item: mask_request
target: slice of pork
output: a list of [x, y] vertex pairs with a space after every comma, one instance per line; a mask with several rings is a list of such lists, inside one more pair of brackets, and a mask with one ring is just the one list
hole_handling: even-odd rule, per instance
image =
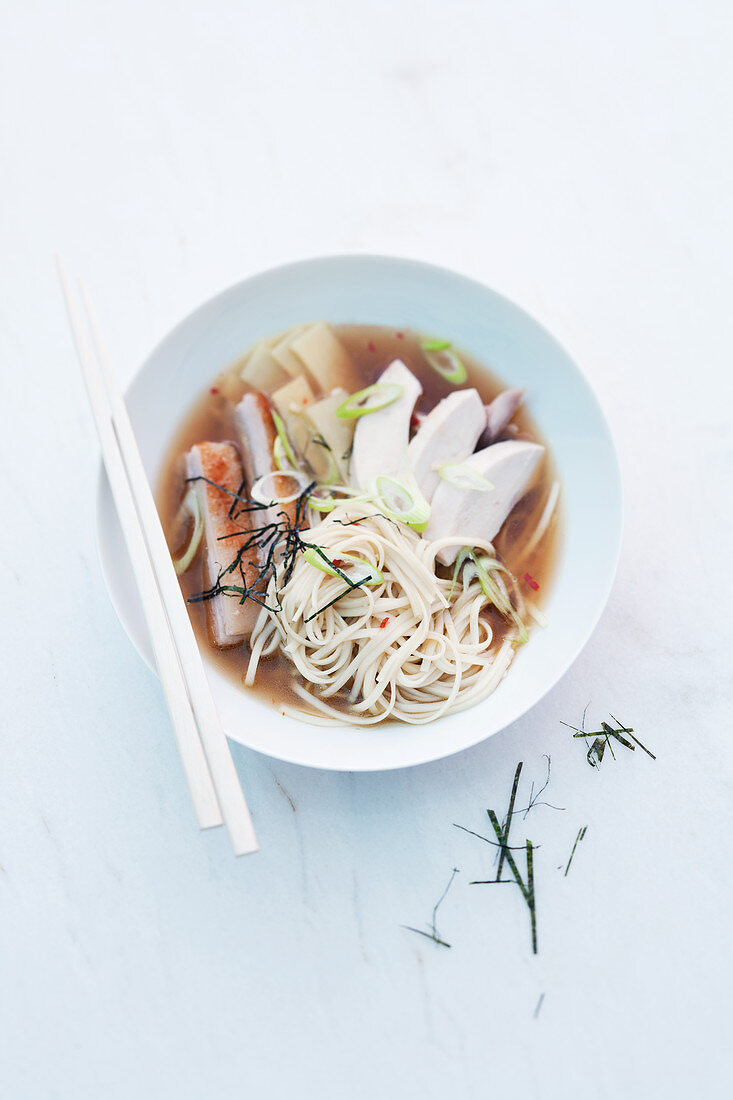
[[[192, 447], [186, 457], [187, 477], [198, 479], [190, 482], [195, 488], [204, 521], [204, 569], [206, 587], [212, 587], [223, 572], [231, 566], [250, 530], [249, 514], [245, 513], [234, 520], [228, 515], [236, 498], [228, 494], [240, 491], [243, 478], [242, 464], [236, 447], [230, 443], [203, 442]], [[227, 647], [240, 643], [251, 634], [260, 609], [254, 601], [248, 599], [242, 604], [240, 595], [221, 593], [205, 602], [209, 633], [214, 644], [219, 647]], [[221, 583], [244, 587], [255, 586], [258, 574], [257, 564], [249, 560], [254, 556], [246, 551], [236, 569], [221, 578]]]
[[444, 464], [461, 462], [472, 453], [486, 424], [485, 408], [476, 389], [458, 390], [440, 401], [427, 415], [409, 444], [408, 455], [416, 481], [425, 498], [430, 502], [441, 478], [435, 468]]
[[399, 398], [384, 407], [357, 419], [350, 466], [350, 480], [355, 486], [365, 488], [378, 475], [387, 475], [399, 477], [405, 468], [411, 418], [415, 404], [422, 392], [422, 385], [401, 360], [396, 359], [387, 367], [378, 380], [379, 384], [396, 384], [403, 387], [403, 392]]
[[447, 538], [457, 538], [456, 544], [446, 547], [437, 554], [437, 559], [448, 566], [453, 563], [462, 545], [473, 546], [477, 541], [494, 539], [512, 510], [527, 490], [533, 474], [544, 452], [544, 448], [537, 444], [520, 441], [503, 441], [475, 453], [462, 463], [493, 484], [493, 488], [486, 491], [460, 487], [442, 479], [433, 496], [429, 521], [424, 537], [431, 541]]

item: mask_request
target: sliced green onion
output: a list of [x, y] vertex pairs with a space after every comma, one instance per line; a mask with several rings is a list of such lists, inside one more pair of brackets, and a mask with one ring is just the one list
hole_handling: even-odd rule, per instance
[[358, 418], [383, 408], [394, 402], [403, 395], [404, 386], [394, 383], [375, 383], [349, 396], [336, 410], [336, 416], [345, 419], [351, 419]]
[[347, 561], [350, 565], [363, 567], [366, 571], [364, 576], [354, 578], [338, 567], [317, 547], [310, 546], [303, 553], [303, 559], [309, 564], [331, 576], [338, 576], [352, 584], [366, 584], [372, 586], [381, 584], [384, 580], [383, 573], [369, 562], [359, 556], [347, 553], [339, 553], [336, 560], [341, 561]]
[[333, 510], [338, 504], [342, 502], [339, 498], [336, 498], [329, 494], [328, 496], [318, 496], [312, 493], [308, 500], [308, 505], [317, 511], [324, 514]]
[[[325, 442], [319, 442], [315, 437], [310, 439], [304, 451], [304, 456], [319, 483], [319, 484], [327, 486], [338, 483], [341, 477], [341, 473], [330, 448]], [[320, 457], [325, 459], [328, 468], [326, 474], [322, 475], [317, 473], [313, 464], [308, 458], [308, 452], [311, 446], [317, 446]]]
[[[298, 466], [297, 460], [287, 435], [286, 427], [284, 422], [277, 412], [273, 410], [272, 415], [278, 438], [281, 444], [285, 455], [293, 468]], [[280, 470], [284, 467], [279, 466]]]
[[517, 630], [516, 640], [520, 645], [530, 640], [526, 625], [512, 605], [505, 587], [498, 575], [503, 572], [510, 576], [509, 571], [498, 560], [487, 555], [477, 557], [469, 547], [465, 547], [459, 552], [454, 570], [450, 595], [452, 596], [454, 586], [461, 567], [466, 566], [469, 582], [474, 575], [478, 580], [483, 594], [504, 618], [510, 619], [515, 625]]
[[181, 508], [194, 519], [194, 529], [186, 550], [180, 558], [174, 560], [173, 564], [177, 575], [181, 575], [188, 569], [197, 553], [204, 531], [204, 520], [200, 504], [198, 493], [195, 488], [191, 487], [184, 498]]
[[426, 530], [430, 514], [430, 506], [414, 481], [409, 484], [387, 475], [379, 475], [375, 480], [375, 492], [385, 512], [390, 516], [410, 526], [419, 533]]
[[459, 573], [466, 561], [473, 556], [472, 550], [468, 547], [462, 547], [457, 556], [452, 577], [451, 587], [449, 593], [449, 599], [452, 599], [453, 594]]
[[[289, 470], [281, 473], [277, 471], [272, 471], [257, 479], [252, 485], [250, 492], [250, 496], [253, 501], [264, 505], [287, 504], [295, 501], [312, 482], [306, 474], [299, 470]], [[290, 493], [283, 494], [275, 490], [275, 482], [271, 493], [269, 489], [270, 479], [283, 479], [295, 482], [298, 487]]]
[[451, 342], [444, 339], [423, 339], [420, 344], [421, 349], [424, 351], [441, 351], [451, 348]]
[[438, 468], [437, 472], [442, 479], [459, 488], [485, 492], [493, 489], [494, 485], [469, 466], [460, 464], [444, 464]]
[[450, 342], [436, 340], [423, 342], [421, 346], [427, 361], [433, 369], [447, 381], [454, 385], [460, 385], [467, 381], [467, 373], [464, 364], [452, 348]]
[[278, 470], [283, 471], [288, 471], [292, 469], [292, 464], [287, 454], [287, 452], [282, 440], [279, 436], [276, 436], [273, 447], [273, 460]]
[[369, 501], [371, 498], [369, 496], [342, 484], [334, 484], [334, 490], [343, 495], [337, 498], [332, 495], [318, 495], [317, 492], [310, 495], [308, 500], [309, 506], [322, 513], [327, 513], [331, 511], [339, 504], [345, 503], [348, 499], [353, 503]]
[[[487, 569], [486, 565], [492, 559], [478, 558], [471, 552], [471, 557], [481, 589], [500, 613], [509, 618], [513, 617], [515, 613], [510, 601], [496, 580]], [[492, 560], [492, 565], [496, 564]]]
[[330, 452], [326, 452], [329, 463], [329, 470], [327, 476], [319, 478], [319, 483], [325, 486], [329, 486], [338, 483], [341, 478], [341, 473], [335, 460]]

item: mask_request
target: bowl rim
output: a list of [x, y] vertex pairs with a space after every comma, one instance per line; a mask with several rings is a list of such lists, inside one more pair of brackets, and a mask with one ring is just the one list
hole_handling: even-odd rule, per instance
[[[615, 535], [612, 555], [606, 545], [607, 561], [605, 581], [598, 589], [592, 614], [553, 678], [532, 694], [531, 702], [518, 702], [508, 719], [487, 732], [482, 730], [454, 745], [448, 743], [403, 762], [384, 761], [381, 757], [369, 762], [327, 762], [297, 751], [266, 751], [227, 731], [228, 738], [266, 757], [319, 770], [346, 772], [373, 772], [398, 770], [430, 763], [467, 751], [517, 722], [551, 692], [579, 657], [595, 630], [606, 607], [616, 578], [623, 540], [624, 518], [624, 493], [617, 447], [608, 419], [597, 395], [586, 375], [574, 358], [549, 330], [524, 307], [478, 279], [443, 265], [394, 254], [344, 252], [300, 258], [252, 273], [208, 297], [179, 319], [151, 349], [128, 380], [124, 391], [126, 401], [132, 397], [149, 367], [182, 332], [215, 306], [239, 295], [247, 285], [283, 278], [302, 269], [319, 270], [338, 264], [372, 266], [395, 264], [403, 268], [450, 278], [481, 293], [489, 292], [505, 309], [525, 320], [558, 350], [575, 371], [603, 426], [609, 448], [610, 468], [618, 505], [614, 528]], [[112, 576], [112, 563], [105, 553], [101, 518], [103, 503], [110, 494], [104, 467], [100, 462], [96, 496], [96, 548], [100, 567], [110, 601], [129, 640], [142, 659], [157, 676], [152, 651], [137, 639]], [[480, 704], [463, 712], [467, 716], [480, 708]], [[320, 728], [303, 724], [303, 730]]]

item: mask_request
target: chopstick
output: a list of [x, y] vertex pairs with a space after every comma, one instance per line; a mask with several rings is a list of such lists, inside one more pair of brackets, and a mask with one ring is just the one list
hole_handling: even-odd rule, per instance
[[196, 816], [202, 829], [225, 823], [236, 856], [259, 850], [254, 830], [189, 619], [122, 394], [118, 387], [86, 289], [79, 283], [91, 339], [64, 268], [58, 260], [59, 274], [83, 375], [100, 440], [103, 457], [139, 591]]

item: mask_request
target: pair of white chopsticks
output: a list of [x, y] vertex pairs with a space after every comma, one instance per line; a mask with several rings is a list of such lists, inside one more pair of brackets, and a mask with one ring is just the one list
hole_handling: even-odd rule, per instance
[[225, 824], [236, 856], [258, 851], [254, 829], [205, 672], [195, 635], [187, 612], [123, 398], [116, 381], [85, 286], [79, 280], [80, 307], [68, 276], [58, 259], [59, 274], [82, 372], [101, 444], [102, 455], [139, 592], [197, 821], [201, 829]]

